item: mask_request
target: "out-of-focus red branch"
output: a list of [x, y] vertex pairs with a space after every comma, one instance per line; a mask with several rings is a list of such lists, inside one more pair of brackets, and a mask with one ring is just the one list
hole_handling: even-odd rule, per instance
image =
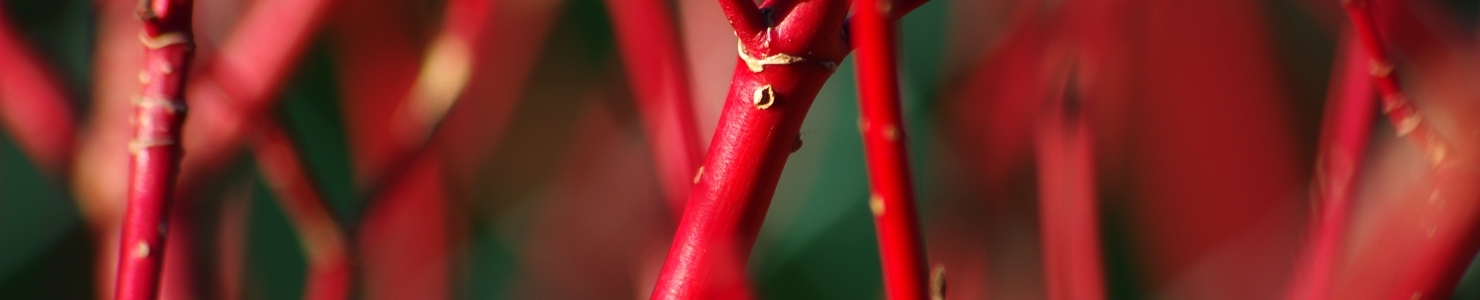
[[58, 175], [69, 170], [75, 135], [73, 112], [62, 86], [41, 60], [24, 43], [11, 28], [4, 9], [0, 7], [0, 66], [6, 66], [0, 69], [0, 122], [20, 148], [46, 172]]
[[192, 99], [194, 119], [186, 128], [186, 148], [192, 154], [185, 160], [184, 183], [211, 177], [201, 175], [213, 173], [225, 165], [248, 138], [255, 133], [257, 125], [279, 97], [274, 97], [321, 22], [334, 0], [264, 0], [255, 2], [243, 16], [239, 24], [211, 61], [204, 65], [203, 72], [192, 81], [189, 91]]
[[270, 123], [262, 131], [254, 152], [258, 168], [292, 223], [306, 252], [309, 264], [304, 299], [320, 300], [346, 299], [350, 295], [352, 266], [346, 236], [343, 229], [335, 219], [321, 194], [312, 182], [295, 146], [289, 136], [277, 124]]
[[1370, 5], [1367, 0], [1348, 0], [1343, 3], [1358, 40], [1371, 62], [1371, 75], [1375, 78], [1378, 90], [1382, 97], [1382, 111], [1395, 126], [1399, 136], [1406, 137], [1420, 148], [1430, 159], [1433, 164], [1438, 165], [1444, 160], [1446, 152], [1449, 148], [1448, 142], [1430, 128], [1430, 123], [1425, 121], [1404, 93], [1394, 70], [1394, 64], [1386, 49], [1385, 44], [1376, 26]]
[[860, 125], [864, 143], [871, 190], [869, 205], [874, 217], [880, 252], [886, 299], [928, 299], [930, 295], [925, 257], [910, 171], [899, 93], [896, 46], [898, 37], [891, 0], [854, 1], [854, 14], [850, 22], [852, 42], [857, 49], [859, 100], [861, 118]]
[[[482, 53], [489, 53], [487, 39], [492, 31], [491, 16], [495, 13], [493, 0], [453, 0], [448, 3], [441, 30], [427, 50], [421, 71], [404, 101], [391, 117], [395, 140], [383, 167], [370, 166], [362, 185], [369, 190], [366, 194], [368, 202], [382, 198], [383, 189], [396, 186], [416, 164], [424, 159], [447, 134], [441, 130], [446, 119], [457, 116], [470, 117], [456, 112], [456, 108], [472, 105], [461, 100], [472, 87], [466, 84], [476, 76], [491, 74], [481, 68], [486, 61], [480, 59]], [[506, 119], [503, 115], [492, 118]]]
[[119, 252], [119, 264], [115, 299], [132, 300], [145, 300], [158, 298], [160, 272], [165, 250], [165, 238], [168, 228], [167, 219], [181, 154], [180, 131], [185, 115], [184, 89], [186, 76], [193, 53], [192, 20], [192, 0], [141, 0], [138, 15], [145, 25], [139, 39], [145, 48], [144, 67], [139, 80], [144, 83], [141, 94], [134, 99], [133, 138], [126, 148], [131, 154], [127, 203]]
[[743, 277], [734, 275], [734, 271], [743, 269], [788, 156], [797, 149], [801, 123], [820, 89], [849, 50], [841, 34], [847, 12], [848, 1], [823, 0], [802, 2], [774, 1], [775, 6], [764, 9], [786, 17], [766, 28], [764, 38], [746, 39], [755, 30], [753, 21], [767, 19], [743, 0], [721, 1], [740, 38], [737, 59], [731, 87], [710, 149], [690, 196], [672, 246], [653, 293], [653, 299], [707, 299], [725, 297], [748, 297], [748, 285]]
[[612, 17], [620, 49], [652, 150], [654, 161], [659, 165], [660, 179], [674, 216], [681, 216], [701, 158], [699, 136], [692, 106], [692, 95], [683, 53], [678, 40], [678, 32], [673, 23], [672, 9], [663, 0], [607, 0], [607, 5]]
[[1289, 299], [1329, 299], [1336, 265], [1340, 260], [1340, 250], [1346, 235], [1355, 185], [1374, 121], [1373, 114], [1376, 103], [1372, 87], [1372, 76], [1367, 73], [1369, 61], [1350, 31], [1345, 31], [1340, 42], [1340, 59], [1333, 71], [1332, 82], [1325, 110], [1313, 185], [1313, 212], [1305, 248], [1295, 274]]
[[1040, 220], [1043, 243], [1044, 269], [1048, 299], [1104, 299], [1104, 284], [1099, 233], [1093, 150], [1093, 132], [1075, 86], [1070, 86], [1047, 104], [1047, 112], [1038, 125], [1036, 141]]
[[[1426, 213], [1419, 226], [1426, 227], [1423, 241], [1414, 246], [1413, 259], [1404, 268], [1396, 283], [1388, 292], [1387, 297], [1415, 299], [1429, 297], [1445, 298], [1452, 292], [1469, 260], [1480, 245], [1475, 226], [1480, 208], [1474, 205], [1480, 191], [1476, 187], [1476, 180], [1480, 175], [1475, 169], [1478, 160], [1472, 150], [1474, 145], [1462, 129], [1457, 129], [1459, 140], [1451, 140], [1442, 135], [1405, 95], [1396, 75], [1393, 58], [1388, 53], [1384, 39], [1377, 27], [1371, 2], [1363, 0], [1350, 0], [1343, 3], [1357, 38], [1371, 62], [1371, 73], [1382, 98], [1381, 110], [1395, 127], [1397, 134], [1413, 143], [1432, 164], [1434, 180], [1426, 207], [1431, 210], [1442, 210], [1442, 213]], [[1455, 148], [1456, 144], [1471, 148]]]

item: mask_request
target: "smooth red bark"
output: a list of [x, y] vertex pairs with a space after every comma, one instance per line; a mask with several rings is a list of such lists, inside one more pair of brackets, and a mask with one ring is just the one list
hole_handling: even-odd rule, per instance
[[145, 47], [144, 69], [139, 78], [144, 84], [141, 94], [134, 99], [133, 140], [129, 142], [127, 151], [131, 152], [127, 206], [123, 222], [119, 254], [119, 264], [115, 299], [132, 300], [145, 300], [158, 298], [161, 263], [164, 256], [165, 236], [168, 231], [167, 220], [181, 153], [180, 131], [185, 115], [184, 89], [186, 76], [193, 50], [191, 31], [192, 2], [188, 0], [141, 0], [138, 13], [145, 26], [139, 38]]
[[[710, 149], [692, 192], [669, 254], [652, 295], [652, 299], [700, 299], [749, 297], [744, 277], [733, 276], [743, 269], [787, 158], [798, 145], [800, 125], [817, 94], [848, 50], [840, 34], [847, 11], [847, 1], [822, 0], [794, 3], [776, 0], [781, 6], [767, 8], [774, 16], [785, 16], [752, 42], [744, 39], [746, 27], [736, 26], [737, 32], [742, 36], [732, 84]], [[758, 15], [737, 15], [728, 8], [732, 19], [767, 19]], [[745, 5], [721, 1], [721, 5]]]
[[897, 51], [898, 37], [891, 0], [856, 0], [850, 24], [852, 41], [857, 50], [860, 121], [871, 189], [869, 204], [874, 218], [881, 260], [886, 299], [929, 299], [930, 295], [925, 255], [922, 240], [907, 149], [898, 80]]

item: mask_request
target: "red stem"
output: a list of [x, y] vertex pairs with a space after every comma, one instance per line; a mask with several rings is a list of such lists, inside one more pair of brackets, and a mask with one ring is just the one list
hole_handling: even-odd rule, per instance
[[1045, 118], [1039, 123], [1036, 140], [1040, 219], [1045, 277], [1048, 299], [1104, 299], [1104, 287], [1095, 185], [1092, 133], [1081, 103], [1074, 87], [1071, 86], [1060, 93], [1060, 97], [1051, 101]]
[[317, 300], [347, 299], [351, 290], [350, 273], [352, 267], [345, 232], [330, 211], [325, 201], [312, 182], [290, 137], [276, 124], [270, 124], [263, 129], [261, 138], [254, 151], [257, 165], [268, 185], [273, 191], [280, 205], [285, 211], [298, 234], [309, 263], [304, 299]]
[[[739, 276], [753, 244], [787, 158], [798, 145], [800, 125], [817, 94], [848, 50], [840, 34], [847, 11], [847, 1], [819, 0], [800, 2], [780, 1], [784, 6], [771, 8], [786, 18], [767, 31], [777, 37], [750, 41], [742, 39], [731, 88], [707, 157], [691, 194], [672, 246], [653, 293], [653, 299], [706, 299], [728, 297], [749, 297], [746, 279]], [[737, 14], [733, 8], [726, 8], [732, 20], [761, 19], [758, 15]], [[724, 6], [744, 6], [733, 1], [721, 1]], [[749, 29], [737, 24], [737, 32]]]
[[1397, 134], [1415, 144], [1429, 160], [1434, 172], [1434, 185], [1427, 204], [1435, 208], [1448, 203], [1451, 207], [1442, 208], [1444, 213], [1428, 217], [1427, 239], [1417, 245], [1412, 262], [1403, 271], [1388, 297], [1416, 299], [1426, 297], [1446, 298], [1452, 292], [1467, 264], [1480, 244], [1474, 228], [1477, 209], [1472, 205], [1476, 199], [1475, 179], [1479, 176], [1473, 169], [1475, 159], [1472, 152], [1452, 148], [1453, 144], [1431, 128], [1431, 123], [1424, 119], [1403, 92], [1393, 64], [1375, 22], [1371, 2], [1360, 0], [1350, 0], [1343, 4], [1357, 36], [1372, 64], [1371, 74], [1376, 81], [1377, 89], [1382, 97], [1382, 111], [1396, 128]]
[[743, 42], [747, 44], [755, 44], [765, 37], [763, 34], [768, 34], [772, 28], [767, 16], [764, 16], [756, 5], [754, 0], [718, 0], [719, 4], [724, 14], [734, 30], [736, 35]]
[[254, 2], [218, 52], [203, 66], [201, 74], [191, 81], [188, 92], [193, 100], [192, 112], [195, 117], [186, 129], [186, 147], [192, 153], [186, 160], [182, 185], [194, 186], [192, 181], [211, 177], [203, 175], [218, 171], [231, 161], [244, 142], [256, 133], [257, 125], [279, 98], [274, 97], [290, 72], [334, 1], [330, 0], [264, 0]]
[[891, 7], [892, 0], [856, 0], [851, 24], [853, 45], [857, 48], [859, 102], [862, 119], [860, 125], [864, 143], [871, 190], [869, 202], [875, 221], [881, 260], [886, 299], [906, 300], [913, 299], [927, 299], [930, 295], [925, 257], [910, 172], [899, 94], [896, 45], [897, 33]]
[[140, 2], [139, 16], [145, 26], [140, 38], [146, 49], [144, 55], [144, 69], [140, 79], [144, 84], [141, 95], [134, 99], [134, 136], [127, 149], [131, 154], [127, 206], [123, 224], [119, 253], [119, 265], [115, 298], [126, 300], [142, 300], [155, 299], [158, 295], [161, 260], [164, 256], [164, 241], [168, 228], [166, 223], [181, 152], [179, 143], [180, 131], [185, 115], [184, 86], [192, 52], [191, 19], [192, 2], [188, 0], [145, 0]]
[[61, 85], [45, 65], [24, 43], [11, 28], [4, 9], [0, 7], [0, 66], [6, 66], [0, 69], [0, 122], [25, 153], [44, 170], [55, 174], [70, 170], [69, 164], [74, 142], [75, 129], [71, 106]]
[[1355, 185], [1374, 121], [1372, 110], [1376, 104], [1372, 91], [1372, 76], [1366, 72], [1369, 59], [1361, 53], [1361, 45], [1354, 41], [1352, 33], [1348, 31], [1342, 34], [1340, 62], [1333, 71], [1334, 78], [1324, 112], [1325, 118], [1321, 134], [1314, 181], [1315, 192], [1311, 226], [1299, 269], [1294, 277], [1296, 281], [1291, 290], [1290, 299], [1328, 299], [1334, 278], [1335, 265], [1340, 261], [1341, 246], [1346, 235]]
[[1393, 61], [1388, 54], [1373, 17], [1370, 3], [1365, 0], [1348, 0], [1342, 3], [1358, 38], [1371, 63], [1371, 74], [1376, 81], [1378, 90], [1382, 97], [1382, 111], [1395, 126], [1399, 135], [1407, 138], [1425, 152], [1436, 166], [1440, 163], [1448, 147], [1447, 143], [1430, 128], [1429, 122], [1425, 122], [1411, 102], [1403, 94], [1401, 86], [1395, 72]]
[[666, 1], [656, 0], [607, 0], [607, 5], [612, 17], [617, 39], [648, 137], [654, 160], [659, 166], [661, 181], [671, 209], [675, 218], [682, 213], [701, 158], [699, 136], [692, 106], [692, 95], [685, 64], [671, 10]]

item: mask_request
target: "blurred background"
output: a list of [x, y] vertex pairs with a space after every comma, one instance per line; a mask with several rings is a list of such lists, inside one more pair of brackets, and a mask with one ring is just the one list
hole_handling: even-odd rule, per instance
[[[302, 235], [282, 188], [265, 169], [257, 141], [210, 149], [187, 145], [187, 159], [167, 258], [166, 299], [294, 299], [304, 297], [327, 250], [347, 253], [351, 297], [369, 299], [646, 299], [668, 247], [673, 226], [606, 6], [621, 0], [494, 0], [483, 6], [457, 0], [201, 0], [196, 3], [197, 54], [192, 76], [214, 80], [191, 86], [191, 123], [186, 143], [202, 143], [233, 134], [260, 141], [256, 131], [276, 126], [296, 148], [310, 183], [337, 224], [330, 234]], [[1345, 20], [1338, 0], [1046, 0], [932, 0], [900, 21], [903, 100], [929, 261], [946, 268], [950, 299], [1036, 299], [1045, 298], [1032, 133], [1044, 107], [1032, 83], [1056, 62], [1082, 65], [1083, 105], [1094, 132], [1096, 184], [1108, 299], [1272, 299], [1286, 290], [1310, 211], [1310, 187], [1321, 121]], [[56, 86], [75, 133], [50, 132], [76, 141], [59, 152], [27, 150], [13, 125], [0, 132], [0, 299], [87, 299], [109, 295], [117, 217], [121, 215], [126, 153], [127, 99], [137, 88], [138, 48], [132, 1], [123, 0], [3, 0], [3, 53], [27, 52]], [[879, 299], [882, 293], [858, 120], [852, 58], [844, 61], [818, 97], [801, 132], [805, 146], [790, 157], [749, 266], [755, 287], [765, 299]], [[1393, 31], [1434, 41], [1427, 44], [1400, 39], [1401, 73], [1418, 99], [1480, 100], [1479, 1], [1467, 0], [1378, 1], [1416, 24]], [[1422, 156], [1379, 120], [1363, 167], [1349, 260], [1338, 282], [1352, 288], [1342, 299], [1378, 297], [1361, 288], [1395, 280], [1379, 266], [1361, 266], [1381, 258], [1386, 243], [1373, 227], [1430, 180]], [[734, 35], [713, 0], [668, 1], [681, 39], [702, 142], [710, 140], [734, 65]], [[1480, 279], [1467, 274], [1454, 297], [1480, 299]], [[1089, 28], [1080, 44], [1064, 45], [1066, 24]], [[440, 48], [448, 36], [468, 37], [460, 51]], [[217, 114], [230, 109], [260, 105], [261, 115]], [[0, 79], [18, 82], [20, 65], [7, 63]], [[0, 97], [25, 97], [14, 84], [0, 84]], [[252, 42], [301, 35], [283, 46]], [[405, 145], [431, 141], [421, 153]]]

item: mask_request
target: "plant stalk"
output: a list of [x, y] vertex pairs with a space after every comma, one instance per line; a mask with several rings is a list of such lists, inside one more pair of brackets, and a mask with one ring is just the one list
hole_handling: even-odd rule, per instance
[[152, 300], [159, 296], [161, 265], [168, 226], [166, 217], [169, 213], [173, 190], [181, 155], [180, 132], [185, 116], [184, 87], [193, 51], [193, 40], [191, 32], [192, 0], [142, 0], [137, 14], [145, 27], [139, 38], [146, 49], [144, 53], [144, 68], [140, 79], [144, 84], [141, 94], [134, 99], [133, 136], [127, 150], [131, 153], [126, 213], [124, 217], [119, 252], [119, 263], [115, 299], [128, 300]]
[[763, 11], [786, 11], [785, 18], [762, 29], [755, 26], [758, 22], [771, 19], [746, 0], [720, 1], [740, 40], [732, 84], [721, 114], [720, 122], [680, 223], [673, 243], [652, 295], [652, 299], [699, 299], [748, 297], [748, 285], [741, 274], [787, 158], [798, 146], [800, 126], [815, 97], [848, 50], [840, 34], [847, 11], [848, 1], [828, 0], [799, 2], [777, 1], [783, 7], [769, 7]]
[[864, 143], [871, 191], [869, 205], [874, 217], [881, 259], [886, 299], [903, 300], [930, 299], [929, 279], [910, 172], [898, 80], [897, 51], [898, 37], [891, 0], [856, 0], [850, 24], [852, 42], [858, 53], [856, 58], [861, 119], [860, 128]]

